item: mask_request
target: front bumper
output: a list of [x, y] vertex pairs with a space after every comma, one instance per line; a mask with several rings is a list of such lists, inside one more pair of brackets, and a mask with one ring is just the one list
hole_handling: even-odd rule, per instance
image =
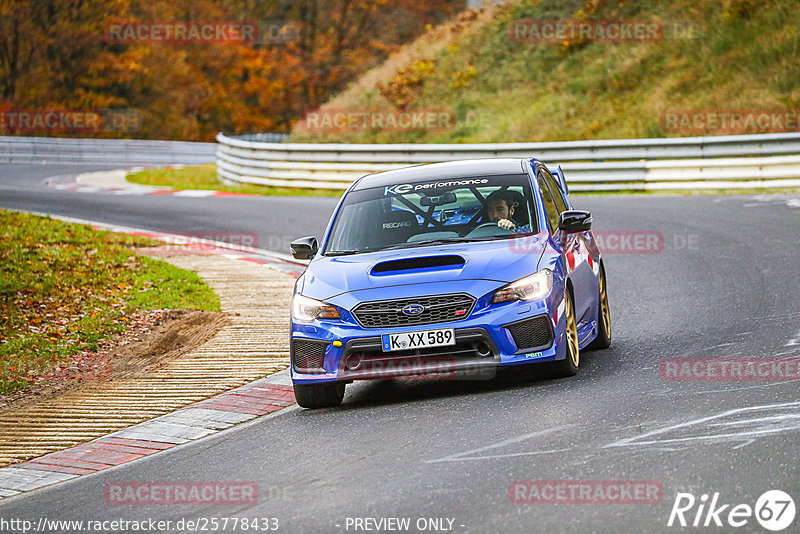
[[[491, 379], [498, 367], [503, 366], [563, 359], [566, 354], [561, 340], [564, 331], [563, 318], [559, 316], [558, 304], [551, 301], [554, 292], [540, 301], [517, 301], [493, 305], [481, 298], [468, 318], [461, 320], [403, 327], [363, 328], [354, 320], [348, 322], [349, 314], [343, 314], [344, 321], [316, 320], [308, 323], [292, 321], [290, 352], [292, 380], [298, 383], [382, 379], [406, 376], [430, 375], [458, 379]], [[456, 345], [386, 352], [382, 351], [381, 334], [440, 329], [454, 328]]]

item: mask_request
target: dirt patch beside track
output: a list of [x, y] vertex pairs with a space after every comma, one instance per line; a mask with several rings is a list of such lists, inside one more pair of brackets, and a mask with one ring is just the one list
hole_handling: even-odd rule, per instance
[[42, 380], [29, 388], [11, 395], [0, 396], [0, 414], [27, 407], [32, 402], [55, 399], [60, 395], [93, 385], [95, 380], [130, 378], [164, 366], [170, 361], [181, 357], [210, 339], [231, 320], [223, 313], [192, 310], [153, 310], [135, 314], [130, 317], [132, 326], [122, 335], [115, 339], [100, 351], [95, 353], [75, 355], [71, 361], [45, 376]]

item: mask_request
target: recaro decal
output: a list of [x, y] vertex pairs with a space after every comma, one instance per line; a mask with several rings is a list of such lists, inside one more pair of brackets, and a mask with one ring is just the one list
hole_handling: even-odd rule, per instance
[[382, 228], [385, 229], [392, 229], [402, 227], [408, 227], [412, 226], [411, 222], [409, 221], [400, 221], [402, 222], [397, 222], [383, 223]]

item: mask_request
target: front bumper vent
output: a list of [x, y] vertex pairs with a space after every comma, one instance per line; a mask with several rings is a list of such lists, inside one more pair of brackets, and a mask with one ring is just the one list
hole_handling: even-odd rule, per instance
[[294, 370], [299, 373], [310, 373], [315, 374], [324, 373], [323, 365], [326, 348], [329, 343], [298, 338], [292, 340], [290, 351], [290, 357], [292, 364]]
[[548, 348], [552, 345], [553, 339], [553, 331], [550, 319], [547, 315], [541, 315], [527, 319], [503, 326], [508, 329], [519, 351], [539, 350]]

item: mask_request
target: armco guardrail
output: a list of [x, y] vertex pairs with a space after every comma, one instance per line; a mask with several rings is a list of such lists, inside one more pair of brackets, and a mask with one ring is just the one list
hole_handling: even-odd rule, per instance
[[0, 137], [0, 162], [27, 163], [102, 164], [111, 165], [151, 165], [196, 164], [214, 162], [216, 145], [212, 143], [114, 139], [23, 137]]
[[535, 157], [551, 165], [562, 165], [572, 190], [635, 190], [799, 187], [800, 183], [800, 133], [779, 134], [532, 143], [483, 144], [303, 144], [268, 142], [217, 134], [217, 167], [219, 178], [228, 183], [248, 183], [285, 186], [342, 189], [364, 174], [415, 164], [486, 157]]

